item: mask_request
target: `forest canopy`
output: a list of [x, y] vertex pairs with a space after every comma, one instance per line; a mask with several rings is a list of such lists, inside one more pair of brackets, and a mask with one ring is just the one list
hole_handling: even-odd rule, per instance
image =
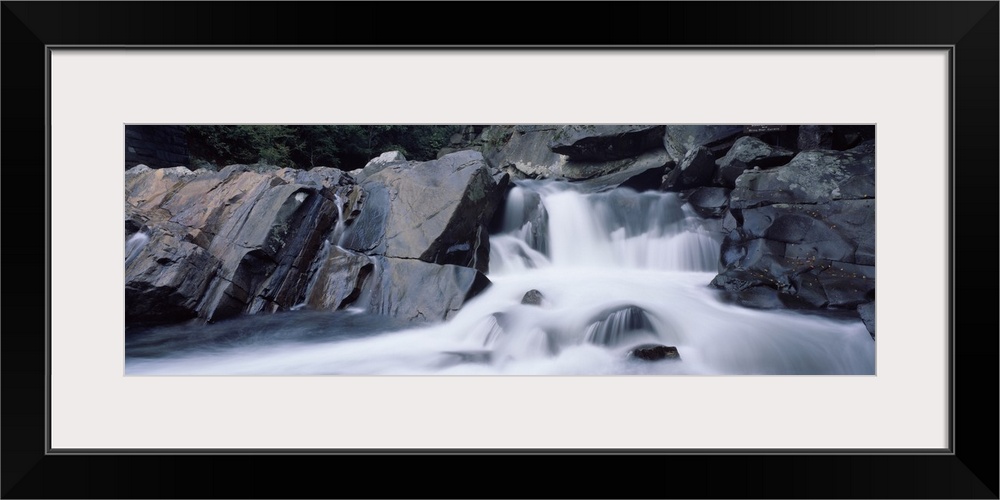
[[363, 167], [370, 159], [386, 151], [399, 150], [409, 159], [421, 161], [434, 159], [441, 148], [447, 145], [451, 136], [462, 129], [458, 125], [198, 125], [187, 126], [186, 137], [194, 167], [222, 166], [237, 163], [260, 163], [305, 169], [321, 166], [350, 170]]

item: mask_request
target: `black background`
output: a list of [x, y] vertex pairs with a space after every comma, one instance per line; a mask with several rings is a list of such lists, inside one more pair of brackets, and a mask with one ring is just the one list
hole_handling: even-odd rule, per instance
[[[3, 292], [2, 347], [2, 497], [6, 498], [150, 498], [525, 497], [838, 498], [998, 498], [998, 352], [996, 230], [998, 218], [998, 93], [998, 2], [858, 2], [558, 3], [543, 10], [538, 3], [451, 3], [91, 2], [2, 2], [2, 81], [3, 257], [9, 273]], [[851, 453], [735, 455], [659, 455], [499, 453], [484, 454], [298, 455], [157, 454], [45, 455], [45, 447], [46, 189], [45, 45], [104, 45], [494, 45], [826, 45], [954, 45], [954, 86], [953, 252], [954, 454], [923, 455]], [[920, 193], [914, 193], [914, 217], [919, 213]]]

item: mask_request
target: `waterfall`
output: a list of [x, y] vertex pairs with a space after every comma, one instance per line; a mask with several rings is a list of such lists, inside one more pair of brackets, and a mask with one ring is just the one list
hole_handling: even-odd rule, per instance
[[[718, 292], [708, 286], [717, 271], [722, 233], [693, 213], [678, 194], [617, 189], [598, 193], [583, 192], [570, 183], [554, 181], [518, 181], [508, 194], [497, 233], [490, 235], [490, 279], [493, 285], [467, 303], [447, 322], [386, 330], [379, 334], [308, 343], [290, 342], [207, 351], [160, 358], [126, 359], [127, 373], [240, 374], [539, 374], [562, 375], [666, 374], [875, 374], [875, 345], [861, 321], [834, 319], [791, 312], [748, 309], [721, 301]], [[649, 362], [627, 355], [633, 347], [650, 343], [676, 347], [679, 359]], [[528, 290], [539, 290], [543, 300], [521, 303]]]
[[138, 256], [149, 241], [149, 237], [146, 233], [139, 231], [130, 236], [126, 241], [125, 246], [125, 265], [127, 266]]

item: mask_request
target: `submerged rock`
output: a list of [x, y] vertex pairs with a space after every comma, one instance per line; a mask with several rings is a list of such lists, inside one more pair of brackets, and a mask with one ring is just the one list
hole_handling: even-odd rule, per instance
[[533, 289], [525, 293], [521, 300], [521, 304], [532, 305], [541, 305], [543, 302], [543, 296], [540, 291]]
[[645, 361], [656, 361], [665, 359], [680, 360], [679, 352], [676, 347], [657, 344], [642, 344], [631, 349], [628, 353], [628, 357]]
[[596, 316], [588, 326], [585, 336], [586, 341], [595, 344], [607, 346], [617, 346], [639, 337], [651, 335], [655, 336], [655, 329], [645, 310], [637, 306], [629, 305], [607, 311]]

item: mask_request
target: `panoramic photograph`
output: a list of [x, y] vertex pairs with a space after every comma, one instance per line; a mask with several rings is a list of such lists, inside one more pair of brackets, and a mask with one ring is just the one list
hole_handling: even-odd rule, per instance
[[875, 237], [875, 126], [862, 124], [598, 125], [125, 125], [124, 130], [124, 347], [126, 376], [220, 375], [225, 376], [328, 375], [477, 376], [874, 375], [876, 370]]

